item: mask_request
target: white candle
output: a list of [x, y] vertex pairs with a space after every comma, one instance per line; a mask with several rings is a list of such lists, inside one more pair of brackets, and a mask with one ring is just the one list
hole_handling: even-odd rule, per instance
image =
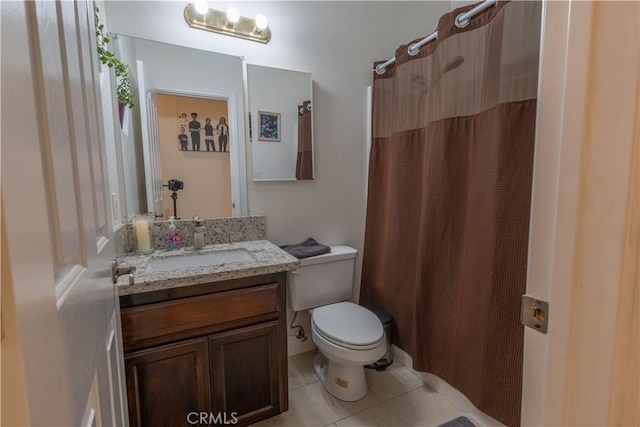
[[135, 226], [137, 242], [137, 251], [141, 253], [145, 253], [150, 252], [151, 248], [149, 224], [147, 219], [140, 219], [136, 221]]

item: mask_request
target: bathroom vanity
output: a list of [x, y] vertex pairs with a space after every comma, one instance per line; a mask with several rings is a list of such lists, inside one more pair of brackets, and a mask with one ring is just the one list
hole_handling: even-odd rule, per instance
[[[134, 426], [189, 425], [188, 417], [196, 421], [205, 412], [209, 420], [218, 420], [218, 424], [237, 420], [236, 426], [246, 425], [288, 410], [286, 330], [286, 271], [297, 269], [299, 262], [266, 240], [214, 245], [196, 253], [181, 250], [173, 253], [159, 252], [151, 256], [134, 256], [125, 258], [122, 262], [137, 267], [130, 285], [128, 277], [119, 277], [119, 287], [130, 425]], [[225, 262], [211, 263], [214, 259], [225, 259]], [[201, 258], [207, 265], [197, 265]], [[233, 252], [237, 258], [228, 258]]]

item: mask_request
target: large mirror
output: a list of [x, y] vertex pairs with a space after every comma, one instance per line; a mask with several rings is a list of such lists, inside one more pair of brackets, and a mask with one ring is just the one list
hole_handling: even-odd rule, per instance
[[174, 215], [179, 218], [240, 216], [247, 214], [245, 150], [245, 127], [243, 63], [241, 58], [119, 35], [115, 39], [116, 53], [130, 68], [136, 105], [133, 109], [124, 109], [121, 120], [122, 173], [125, 185], [127, 215], [151, 212], [164, 219]]
[[[114, 35], [116, 53], [130, 68], [136, 105], [133, 109], [121, 108], [121, 154], [120, 171], [124, 184], [121, 189], [125, 215], [153, 212], [161, 220], [173, 215], [185, 219], [198, 215], [204, 218], [248, 215], [247, 176], [255, 177], [256, 166], [262, 172], [256, 181], [313, 179], [311, 100], [311, 74], [278, 69], [248, 65], [245, 83], [243, 58], [120, 35]], [[258, 125], [258, 108], [261, 113], [279, 113], [279, 127], [273, 129], [266, 118], [261, 129]], [[252, 166], [248, 176], [246, 160], [248, 151]], [[297, 118], [302, 108], [307, 112], [303, 122]], [[287, 100], [285, 104], [271, 103], [276, 99]], [[271, 137], [271, 141], [257, 141], [261, 131], [261, 139]], [[257, 126], [249, 130], [249, 120]], [[245, 107], [245, 94], [251, 103]], [[246, 145], [249, 136], [254, 141]], [[269, 92], [277, 86], [277, 92]]]
[[305, 180], [314, 179], [313, 145], [312, 82], [311, 73], [293, 71], [247, 64], [247, 86], [249, 105], [249, 120], [252, 157], [252, 181], [284, 181]]

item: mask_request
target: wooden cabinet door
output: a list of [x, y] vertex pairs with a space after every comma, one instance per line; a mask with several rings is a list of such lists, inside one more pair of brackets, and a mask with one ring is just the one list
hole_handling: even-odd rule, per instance
[[189, 426], [188, 417], [190, 413], [201, 412], [209, 413], [211, 408], [209, 362], [209, 352], [206, 337], [158, 347], [128, 354], [125, 358], [128, 400], [131, 426]]
[[277, 414], [281, 411], [282, 402], [286, 397], [287, 381], [287, 372], [282, 370], [282, 347], [279, 334], [279, 323], [274, 321], [210, 336], [211, 367], [212, 379], [212, 404], [214, 413], [226, 413], [228, 418], [234, 415], [238, 420], [237, 426], [246, 425]]

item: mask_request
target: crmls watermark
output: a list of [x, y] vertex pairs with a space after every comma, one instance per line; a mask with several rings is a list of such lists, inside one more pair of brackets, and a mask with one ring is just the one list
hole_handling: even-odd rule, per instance
[[209, 412], [190, 412], [187, 416], [187, 422], [192, 425], [235, 425], [238, 421], [237, 416], [237, 412], [226, 413], [226, 412], [213, 413]]

